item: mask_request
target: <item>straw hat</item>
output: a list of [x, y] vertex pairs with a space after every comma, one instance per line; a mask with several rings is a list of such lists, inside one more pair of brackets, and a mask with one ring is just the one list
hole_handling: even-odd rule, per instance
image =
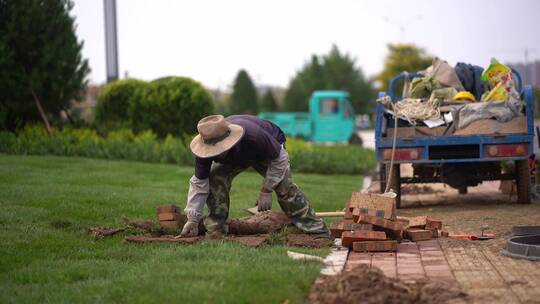
[[204, 158], [208, 158], [216, 156], [232, 148], [244, 135], [244, 129], [240, 125], [232, 124], [226, 121], [222, 115], [212, 115], [203, 118], [199, 121], [197, 127], [199, 134], [191, 141], [190, 146], [191, 150], [197, 157]]

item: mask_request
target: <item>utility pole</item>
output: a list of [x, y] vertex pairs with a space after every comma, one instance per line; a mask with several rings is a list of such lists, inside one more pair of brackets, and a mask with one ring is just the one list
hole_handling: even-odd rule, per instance
[[107, 82], [109, 82], [117, 80], [119, 76], [118, 67], [118, 58], [117, 35], [116, 6], [116, 0], [104, 0], [104, 9], [105, 31], [106, 62]]

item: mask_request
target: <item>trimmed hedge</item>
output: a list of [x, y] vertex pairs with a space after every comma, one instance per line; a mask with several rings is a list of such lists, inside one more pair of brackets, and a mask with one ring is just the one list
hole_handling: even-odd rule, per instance
[[[73, 156], [110, 159], [117, 159], [161, 163], [169, 163], [190, 166], [194, 164], [194, 158], [188, 147], [192, 137], [179, 138], [168, 135], [163, 139], [158, 138], [152, 131], [146, 131], [136, 134], [129, 130], [118, 130], [110, 132], [106, 137], [99, 136], [95, 130], [87, 129], [70, 129], [56, 130], [53, 136], [48, 136], [42, 126], [27, 126], [17, 135], [7, 132], [0, 132], [0, 153], [31, 155], [50, 155]], [[328, 174], [362, 174], [374, 168], [376, 163], [374, 151], [353, 146], [324, 146], [316, 145], [295, 139], [288, 139], [286, 145], [290, 155], [293, 172]]]
[[97, 103], [95, 111], [94, 125], [101, 131], [123, 128], [130, 128], [131, 124], [129, 114], [129, 109], [133, 98], [138, 90], [144, 90], [148, 85], [145, 81], [134, 79], [126, 79], [116, 81], [104, 86], [97, 98]]
[[152, 130], [162, 137], [169, 133], [179, 137], [185, 132], [189, 134], [195, 133], [197, 122], [202, 118], [210, 114], [213, 109], [213, 105], [211, 96], [200, 83], [189, 78], [181, 77], [165, 77], [153, 81], [149, 83], [145, 90], [138, 91], [131, 104], [129, 112], [132, 122], [132, 129], [136, 132], [141, 132], [145, 130]]
[[12, 133], [0, 132], [0, 152], [11, 154], [34, 155], [50, 155], [73, 156], [109, 159], [116, 159], [162, 163], [173, 163], [187, 165], [193, 165], [193, 157], [184, 140], [169, 135], [164, 139], [160, 139], [151, 131], [147, 131], [136, 134], [127, 129], [112, 131], [105, 137], [100, 137], [94, 129], [70, 129], [56, 130], [53, 136], [49, 136], [41, 126], [26, 127], [16, 136]]
[[293, 173], [294, 172], [319, 173], [324, 174], [364, 174], [371, 170], [375, 169], [377, 163], [374, 151], [370, 149], [361, 148], [353, 145], [339, 145], [329, 146], [317, 145], [301, 140], [297, 139], [287, 138], [286, 147], [289, 153]]
[[203, 117], [211, 114], [213, 110], [212, 97], [200, 83], [192, 79], [184, 77], [166, 77], [157, 79], [149, 83], [140, 80], [132, 79], [119, 80], [106, 85], [98, 97], [94, 125], [100, 134], [106, 134], [112, 130], [121, 129], [131, 129], [137, 133], [147, 130], [151, 130], [163, 139], [168, 133], [177, 136], [194, 133], [196, 129], [197, 122]]

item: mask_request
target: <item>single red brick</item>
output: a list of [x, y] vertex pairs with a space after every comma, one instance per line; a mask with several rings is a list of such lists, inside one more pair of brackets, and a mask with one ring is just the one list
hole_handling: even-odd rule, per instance
[[415, 217], [407, 218], [409, 219], [409, 223], [408, 227], [411, 228], [417, 228], [424, 229], [427, 223], [428, 216], [417, 216]]
[[350, 200], [348, 206], [351, 211], [355, 208], [365, 209], [368, 214], [383, 217], [387, 219], [394, 220], [395, 216], [396, 205], [395, 198], [386, 197], [379, 194], [374, 194], [357, 192], [353, 192]]
[[396, 231], [402, 230], [402, 224], [399, 222], [397, 222], [374, 216], [360, 213], [360, 212], [356, 207], [353, 212], [353, 216], [358, 223], [366, 223], [371, 224], [375, 226], [391, 230]]
[[362, 252], [388, 251], [397, 251], [397, 241], [393, 240], [387, 240], [385, 241], [367, 241], [353, 242], [353, 251]]
[[354, 231], [346, 231], [342, 233], [342, 246], [351, 248], [353, 242], [362, 241], [375, 240], [373, 241], [382, 240], [386, 240], [386, 236], [385, 232], [379, 231], [356, 230]]
[[413, 241], [417, 241], [428, 240], [432, 239], [433, 232], [430, 230], [420, 229], [410, 228], [405, 231], [405, 233], [406, 237]]
[[[353, 210], [358, 210], [357, 212], [361, 213], [362, 214], [366, 214], [383, 218], [387, 218], [383, 215], [385, 215], [385, 211], [384, 210], [374, 209], [370, 209], [359, 207], [356, 207], [352, 208], [353, 212], [355, 211]], [[353, 217], [354, 219], [354, 215], [353, 213]]]
[[179, 211], [179, 209], [176, 205], [170, 204], [171, 205], [166, 205], [158, 206], [157, 209], [157, 213], [175, 213]]
[[427, 220], [426, 225], [426, 229], [438, 229], [438, 230], [442, 229], [442, 221], [436, 220], [434, 220], [428, 217]]
[[158, 220], [161, 221], [175, 221], [179, 218], [179, 214], [177, 213], [159, 213], [158, 216]]
[[362, 224], [356, 223], [352, 220], [342, 220], [340, 221], [331, 223], [330, 226], [331, 235], [335, 238], [340, 238], [342, 233], [345, 231], [360, 230], [373, 230], [373, 226], [370, 224]]
[[409, 224], [409, 219], [407, 218], [402, 217], [398, 216], [396, 217], [396, 221], [400, 223], [403, 227], [407, 227]]

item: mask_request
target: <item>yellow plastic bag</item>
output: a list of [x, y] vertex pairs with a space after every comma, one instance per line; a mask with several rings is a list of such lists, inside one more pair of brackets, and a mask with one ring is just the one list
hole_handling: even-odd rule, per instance
[[483, 102], [494, 101], [504, 101], [508, 99], [508, 93], [505, 88], [504, 83], [501, 81], [490, 91], [483, 94], [481, 99]]
[[498, 62], [496, 58], [492, 58], [490, 65], [482, 74], [481, 79], [489, 84], [492, 89], [486, 94], [485, 92], [482, 97], [482, 101], [503, 101], [508, 98], [508, 94], [515, 90], [513, 81], [512, 70], [507, 66]]

